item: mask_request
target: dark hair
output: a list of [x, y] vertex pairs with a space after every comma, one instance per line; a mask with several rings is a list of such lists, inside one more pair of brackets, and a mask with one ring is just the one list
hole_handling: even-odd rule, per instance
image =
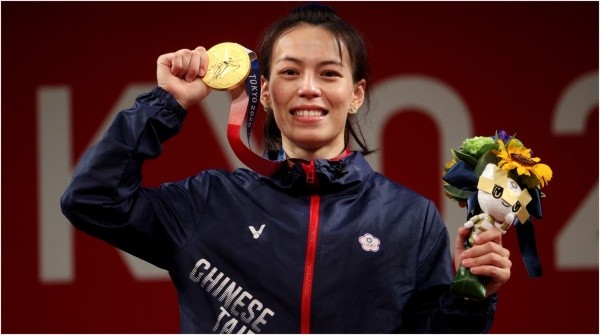
[[[370, 78], [365, 43], [360, 33], [351, 25], [342, 20], [332, 8], [326, 5], [315, 3], [308, 3], [294, 8], [288, 16], [272, 24], [265, 32], [259, 44], [259, 61], [261, 65], [261, 74], [268, 80], [270, 75], [273, 46], [280, 36], [292, 28], [302, 24], [307, 24], [321, 27], [331, 32], [336, 37], [340, 55], [342, 54], [342, 41], [348, 50], [352, 69], [352, 76], [355, 83], [364, 78], [368, 82]], [[273, 111], [267, 111], [264, 130], [265, 151], [279, 150], [281, 146], [281, 133], [275, 121]], [[364, 155], [373, 152], [368, 149], [357, 119], [357, 114], [349, 114], [346, 122], [344, 139], [347, 146], [351, 135]], [[368, 110], [369, 101], [368, 84], [365, 93], [365, 105]]]

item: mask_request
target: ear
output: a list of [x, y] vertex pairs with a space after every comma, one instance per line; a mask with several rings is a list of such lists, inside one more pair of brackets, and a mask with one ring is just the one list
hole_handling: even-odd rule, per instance
[[354, 89], [353, 98], [351, 106], [357, 109], [361, 107], [364, 102], [365, 97], [366, 85], [366, 81], [365, 79], [361, 79], [361, 80], [354, 84]]
[[270, 96], [269, 85], [269, 81], [263, 76], [261, 76], [261, 93], [260, 100], [262, 105], [265, 106], [269, 106], [271, 105]]

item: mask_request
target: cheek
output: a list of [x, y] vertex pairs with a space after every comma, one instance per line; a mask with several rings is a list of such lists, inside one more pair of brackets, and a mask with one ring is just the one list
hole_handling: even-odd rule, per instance
[[350, 104], [354, 98], [353, 86], [350, 84], [343, 85], [339, 85], [333, 88], [329, 92], [329, 97], [332, 103], [341, 108], [349, 108]]
[[284, 117], [283, 117], [281, 109], [273, 109], [273, 115], [275, 122], [280, 130], [283, 128], [285, 128], [286, 123]]
[[285, 106], [286, 103], [290, 98], [293, 94], [293, 89], [288, 86], [290, 85], [282, 85], [275, 81], [270, 87], [270, 99], [273, 105], [279, 107], [278, 110]]
[[275, 121], [279, 128], [285, 127], [286, 122], [285, 115], [288, 114], [286, 104], [286, 99], [283, 98], [283, 94], [276, 90], [272, 90], [270, 98], [272, 111]]

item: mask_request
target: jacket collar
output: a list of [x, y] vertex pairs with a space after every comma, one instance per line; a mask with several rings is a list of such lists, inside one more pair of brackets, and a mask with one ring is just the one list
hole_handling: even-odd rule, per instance
[[[337, 192], [354, 187], [367, 179], [373, 171], [372, 169], [361, 153], [353, 152], [340, 160], [332, 160], [318, 159], [311, 162], [300, 159], [286, 159], [272, 177], [260, 177], [266, 182], [286, 192], [302, 194], [316, 193], [325, 194]], [[311, 178], [307, 173], [307, 168], [309, 175], [311, 170], [314, 171], [314, 175], [317, 184], [310, 184], [307, 180]]]

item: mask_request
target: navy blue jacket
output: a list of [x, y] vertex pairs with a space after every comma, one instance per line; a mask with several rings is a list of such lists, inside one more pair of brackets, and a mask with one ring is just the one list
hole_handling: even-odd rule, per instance
[[72, 182], [61, 199], [62, 210], [74, 226], [119, 248], [169, 271], [177, 291], [180, 309], [181, 332], [210, 333], [301, 333], [486, 332], [491, 325], [495, 306], [495, 297], [477, 303], [450, 295], [449, 288], [453, 275], [447, 230], [434, 204], [429, 200], [373, 171], [360, 153], [353, 153], [338, 161], [295, 161], [284, 165], [270, 178], [246, 169], [234, 171], [208, 170], [182, 181], [164, 184], [159, 188], [142, 188], [141, 168], [144, 160], [159, 156], [164, 142], [179, 131], [186, 112], [167, 91], [158, 88], [137, 98], [134, 107], [121, 112], [100, 142], [88, 150], [77, 166]]

